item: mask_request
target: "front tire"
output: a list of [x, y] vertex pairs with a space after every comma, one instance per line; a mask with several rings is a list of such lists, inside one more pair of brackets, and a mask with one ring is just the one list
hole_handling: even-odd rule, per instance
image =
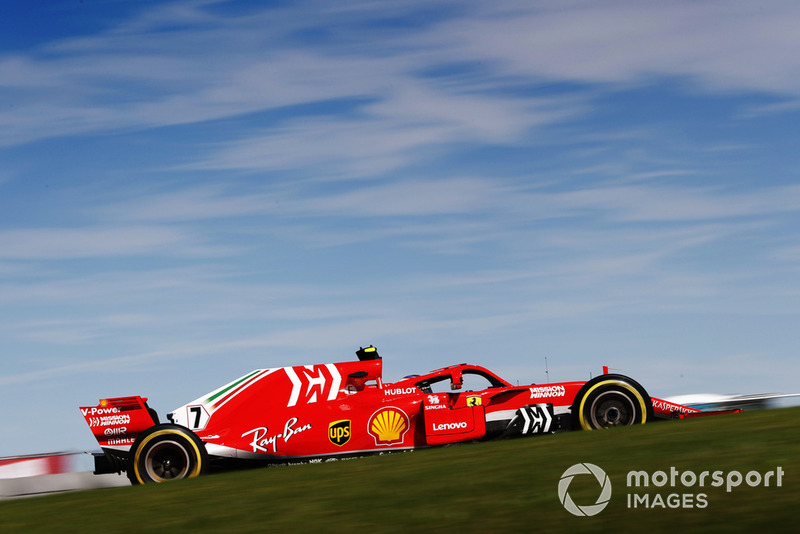
[[204, 444], [195, 433], [184, 427], [172, 424], [161, 424], [148, 429], [138, 437], [131, 448], [129, 463], [127, 474], [132, 484], [158, 483], [174, 480], [197, 477], [207, 471], [208, 457]]
[[646, 423], [653, 420], [653, 409], [650, 397], [641, 385], [632, 379], [623, 375], [608, 374], [596, 377], [588, 382], [579, 390], [572, 407], [573, 428], [589, 430]]

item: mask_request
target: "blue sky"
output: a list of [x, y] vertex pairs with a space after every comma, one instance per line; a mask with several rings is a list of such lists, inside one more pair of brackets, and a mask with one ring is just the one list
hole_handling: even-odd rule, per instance
[[552, 380], [585, 379], [605, 364], [638, 378], [652, 394], [795, 392], [800, 371], [800, 161], [797, 156], [800, 110], [800, 6], [795, 2], [413, 2], [77, 1], [37, 2], [10, 0], [0, 9], [0, 455], [95, 448], [76, 406], [94, 404], [100, 397], [141, 394], [162, 414], [254, 368], [348, 360], [360, 345], [376, 344], [384, 356], [387, 380], [463, 361], [485, 365], [513, 382], [545, 382], [545, 356]]

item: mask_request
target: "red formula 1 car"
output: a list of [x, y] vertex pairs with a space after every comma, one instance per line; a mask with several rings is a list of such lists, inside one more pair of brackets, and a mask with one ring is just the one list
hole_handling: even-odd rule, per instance
[[95, 456], [95, 474], [126, 471], [132, 483], [137, 484], [192, 477], [205, 473], [212, 466], [225, 466], [244, 461], [281, 462], [405, 450], [468, 441], [542, 434], [573, 429], [598, 429], [704, 413], [690, 408], [650, 397], [641, 385], [626, 376], [606, 373], [588, 381], [515, 386], [480, 366], [458, 364], [391, 383], [382, 382], [382, 360], [373, 346], [357, 351], [358, 361], [256, 370], [167, 414], [170, 423], [162, 423], [143, 397], [107, 398], [96, 406], [79, 408], [104, 452]]

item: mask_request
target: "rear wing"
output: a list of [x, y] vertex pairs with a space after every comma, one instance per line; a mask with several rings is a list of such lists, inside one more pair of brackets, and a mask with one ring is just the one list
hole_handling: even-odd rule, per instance
[[101, 448], [127, 452], [139, 434], [158, 423], [158, 415], [147, 404], [147, 399], [139, 396], [101, 399], [98, 406], [80, 407], [80, 410]]

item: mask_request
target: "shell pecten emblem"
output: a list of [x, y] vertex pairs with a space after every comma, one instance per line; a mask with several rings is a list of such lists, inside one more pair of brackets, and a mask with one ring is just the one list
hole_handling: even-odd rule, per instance
[[409, 422], [408, 417], [403, 410], [393, 407], [386, 407], [374, 413], [370, 419], [368, 425], [368, 432], [374, 437], [376, 445], [390, 445], [403, 443], [405, 435], [409, 428]]

